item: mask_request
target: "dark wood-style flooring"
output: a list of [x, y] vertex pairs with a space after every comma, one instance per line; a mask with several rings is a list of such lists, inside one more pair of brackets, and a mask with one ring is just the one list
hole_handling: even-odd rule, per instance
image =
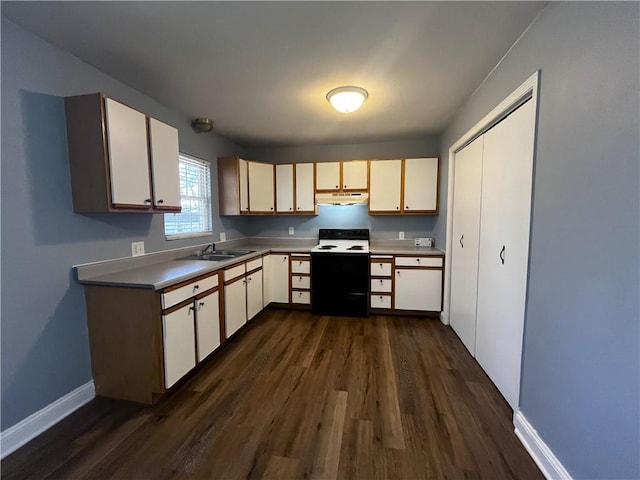
[[1, 462], [3, 479], [51, 479], [245, 479], [339, 478], [344, 479], [544, 479], [514, 434], [510, 408], [449, 327], [434, 319], [374, 316], [367, 319], [314, 316], [308, 313], [282, 310], [268, 310], [156, 408], [97, 398]]

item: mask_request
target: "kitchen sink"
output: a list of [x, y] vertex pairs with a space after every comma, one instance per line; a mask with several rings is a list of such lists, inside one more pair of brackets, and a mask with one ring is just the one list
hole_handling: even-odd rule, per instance
[[193, 255], [186, 258], [193, 260], [218, 261], [224, 261], [229, 260], [251, 253], [256, 252], [251, 250], [221, 250], [213, 252], [197, 255]]

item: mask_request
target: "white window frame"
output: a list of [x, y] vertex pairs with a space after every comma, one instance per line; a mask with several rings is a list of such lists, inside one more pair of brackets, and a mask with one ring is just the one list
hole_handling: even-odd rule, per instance
[[[211, 163], [205, 160], [179, 152], [179, 162], [181, 165], [184, 161], [197, 164], [205, 168], [208, 173], [205, 181], [208, 197], [205, 206], [206, 212], [202, 213], [209, 216], [206, 218], [208, 230], [195, 231], [170, 234], [166, 234], [166, 220], [168, 215], [177, 216], [183, 213], [165, 213], [163, 220], [166, 240], [174, 240], [206, 236], [212, 235], [212, 213], [211, 190]], [[180, 197], [182, 205], [188, 195], [183, 194], [181, 181]], [[189, 198], [201, 199], [206, 198], [202, 196], [191, 197]]]

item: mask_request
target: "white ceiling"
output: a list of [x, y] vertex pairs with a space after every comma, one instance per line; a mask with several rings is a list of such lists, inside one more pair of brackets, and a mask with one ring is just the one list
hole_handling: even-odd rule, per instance
[[[209, 117], [214, 120], [217, 132], [243, 144], [271, 145], [378, 141], [417, 135], [441, 133], [464, 100], [468, 98], [546, 4], [539, 2], [2, 2], [2, 15], [101, 70], [189, 117]], [[369, 90], [369, 99], [359, 111], [349, 115], [336, 113], [324, 97], [329, 90], [340, 85], [357, 85]]]

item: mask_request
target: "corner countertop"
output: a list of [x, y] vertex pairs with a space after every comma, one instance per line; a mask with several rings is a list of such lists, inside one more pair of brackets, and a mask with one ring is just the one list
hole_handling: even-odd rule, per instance
[[[250, 242], [233, 244], [233, 249], [253, 250], [253, 252], [230, 260], [222, 261], [209, 261], [185, 259], [196, 251], [200, 251], [204, 247], [201, 245], [151, 254], [143, 257], [131, 257], [75, 266], [78, 281], [85, 285], [97, 285], [117, 287], [162, 289], [178, 283], [221, 270], [227, 267], [270, 253], [309, 253], [316, 243], [301, 244], [274, 243], [263, 242], [254, 243]], [[435, 248], [406, 246], [402, 245], [372, 245], [370, 249], [372, 255], [426, 255], [443, 256], [445, 251]]]

